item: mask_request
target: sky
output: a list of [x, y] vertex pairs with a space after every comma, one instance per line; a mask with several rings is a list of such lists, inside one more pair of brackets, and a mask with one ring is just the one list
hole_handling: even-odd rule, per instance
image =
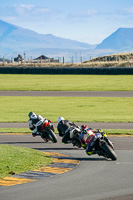
[[120, 28], [133, 28], [133, 0], [4, 0], [0, 0], [0, 19], [9, 23], [28, 29], [32, 30], [38, 33], [45, 34], [51, 34], [59, 37], [66, 38], [83, 42], [91, 44], [97, 44], [101, 43], [104, 39]]

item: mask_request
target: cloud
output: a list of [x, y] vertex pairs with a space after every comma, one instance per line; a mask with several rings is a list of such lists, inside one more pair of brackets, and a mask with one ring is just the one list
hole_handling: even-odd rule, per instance
[[99, 11], [94, 9], [89, 9], [85, 10], [77, 11], [69, 13], [67, 17], [66, 16], [66, 20], [70, 21], [68, 22], [71, 23], [77, 23], [82, 22], [80, 23], [85, 22], [86, 22], [92, 18], [98, 15], [99, 13]]
[[24, 15], [33, 17], [31, 16], [36, 15], [36, 17], [39, 17], [37, 18], [41, 17], [41, 14], [45, 15], [54, 16], [52, 15], [56, 14], [56, 10], [48, 8], [42, 7], [36, 7], [33, 5], [17, 4], [19, 5], [14, 5], [14, 9], [17, 15], [19, 16]]
[[16, 10], [20, 8], [25, 10], [29, 10], [28, 11], [33, 9], [35, 6], [34, 5], [30, 5], [20, 4], [18, 5], [16, 4], [12, 7], [16, 8]]
[[26, 20], [40, 20], [46, 18], [44, 19], [50, 20], [51, 18], [53, 19], [57, 16], [58, 16], [59, 11], [58, 10], [45, 7], [37, 7], [33, 5], [29, 4], [16, 4], [10, 7], [9, 6], [7, 7], [0, 8], [1, 18], [7, 18], [13, 20], [11, 19], [16, 19], [21, 21]]
[[[20, 4], [20, 8], [21, 7], [28, 10], [32, 10], [35, 6], [34, 5], [30, 5]], [[17, 7], [17, 6], [18, 5], [14, 6]]]
[[98, 14], [99, 13], [98, 10], [88, 10], [84, 12], [84, 14], [83, 12], [81, 16], [86, 17], [92, 17]]
[[14, 15], [21, 16], [26, 14], [24, 13], [26, 13], [30, 11], [34, 8], [32, 5], [27, 5], [22, 4], [18, 5], [14, 5], [12, 8], [13, 11], [14, 9]]
[[133, 7], [129, 7], [131, 8], [125, 8], [118, 10], [118, 14], [125, 16], [126, 15], [133, 15]]
[[81, 11], [77, 12], [79, 11], [71, 13], [70, 14], [69, 16], [75, 18], [89, 18], [98, 14], [98, 10], [84, 10], [82, 11]]

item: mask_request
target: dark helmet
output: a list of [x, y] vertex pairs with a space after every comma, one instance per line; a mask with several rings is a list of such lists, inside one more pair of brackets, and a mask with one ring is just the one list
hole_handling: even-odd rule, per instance
[[35, 115], [35, 113], [33, 112], [31, 112], [28, 114], [29, 118], [33, 115]]

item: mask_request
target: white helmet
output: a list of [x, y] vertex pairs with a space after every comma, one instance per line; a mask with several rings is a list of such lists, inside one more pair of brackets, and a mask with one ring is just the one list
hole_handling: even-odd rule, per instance
[[63, 120], [65, 119], [62, 117], [60, 117], [57, 119], [58, 123], [62, 121]]

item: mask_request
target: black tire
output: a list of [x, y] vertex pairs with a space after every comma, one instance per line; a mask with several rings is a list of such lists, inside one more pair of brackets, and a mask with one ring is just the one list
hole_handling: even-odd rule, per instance
[[57, 143], [57, 137], [55, 133], [50, 129], [47, 129], [47, 132], [49, 140], [50, 140], [54, 143]]
[[108, 157], [112, 159], [113, 160], [117, 160], [117, 155], [111, 147], [107, 145], [108, 144], [104, 142], [101, 146], [102, 150], [104, 151], [107, 156]]

